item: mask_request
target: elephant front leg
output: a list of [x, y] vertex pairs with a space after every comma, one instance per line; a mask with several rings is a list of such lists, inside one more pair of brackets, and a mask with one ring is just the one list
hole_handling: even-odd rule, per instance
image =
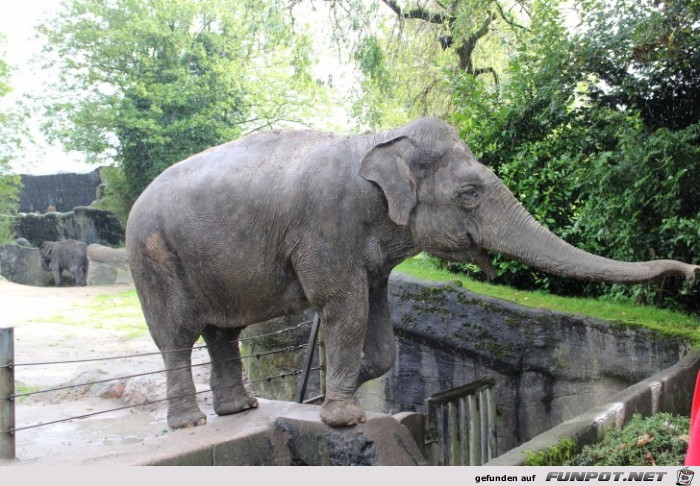
[[366, 421], [366, 414], [353, 397], [359, 377], [365, 331], [367, 323], [368, 309], [367, 284], [363, 281], [353, 288], [345, 298], [333, 300], [322, 308], [321, 318], [324, 329], [327, 362], [326, 381], [326, 396], [321, 412], [321, 418], [324, 423], [331, 426], [349, 426]]
[[381, 376], [388, 372], [394, 364], [396, 355], [396, 346], [392, 320], [389, 309], [387, 292], [388, 276], [377, 285], [370, 288], [369, 295], [369, 316], [364, 341], [363, 354], [358, 381], [356, 387], [359, 388], [363, 383]]
[[50, 268], [53, 276], [54, 280], [56, 286], [60, 286], [61, 282], [61, 275], [62, 271], [58, 263], [56, 262], [51, 262]]

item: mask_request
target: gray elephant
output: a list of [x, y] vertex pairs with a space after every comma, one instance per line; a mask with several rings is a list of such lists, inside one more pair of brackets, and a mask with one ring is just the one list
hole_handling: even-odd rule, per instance
[[212, 359], [211, 385], [216, 414], [229, 414], [257, 406], [257, 399], [243, 387], [238, 338], [243, 327], [304, 308], [313, 308], [321, 317], [327, 354], [326, 397], [320, 413], [324, 423], [337, 427], [365, 421], [365, 413], [353, 397], [358, 386], [389, 371], [395, 360], [395, 343], [387, 299], [387, 281], [392, 268], [403, 260], [422, 251], [454, 261], [473, 262], [494, 275], [486, 251], [495, 251], [553, 274], [596, 281], [634, 283], [674, 274], [693, 280], [700, 267], [672, 260], [630, 263], [609, 260], [576, 249], [541, 227], [491, 171], [479, 164], [453, 128], [438, 119], [419, 119], [401, 128], [377, 134], [342, 136], [312, 131], [278, 131], [256, 134], [207, 150], [167, 169], [144, 191], [134, 205], [127, 226], [127, 252], [136, 288], [152, 336], [162, 353], [167, 368], [168, 424], [174, 428], [205, 424], [206, 418], [196, 403], [191, 370], [191, 347], [201, 334]]
[[61, 275], [64, 269], [68, 271], [72, 274], [77, 286], [85, 286], [87, 282], [88, 261], [87, 256], [87, 245], [83, 242], [75, 240], [65, 240], [63, 241], [47, 241], [43, 242], [40, 248], [42, 260], [42, 268], [46, 271], [52, 272], [55, 284], [57, 286], [61, 284]]

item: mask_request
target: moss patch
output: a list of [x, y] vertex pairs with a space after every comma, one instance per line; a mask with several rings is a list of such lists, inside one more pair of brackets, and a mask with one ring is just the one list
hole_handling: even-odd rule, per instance
[[536, 453], [528, 452], [525, 453], [527, 458], [525, 462], [525, 466], [555, 466], [564, 464], [567, 461], [574, 455], [576, 448], [576, 444], [571, 438], [564, 438], [556, 445], [551, 447], [544, 451]]
[[665, 337], [680, 338], [689, 342], [695, 347], [700, 346], [700, 319], [691, 315], [648, 306], [625, 303], [616, 303], [587, 298], [576, 298], [562, 297], [539, 292], [521, 291], [507, 286], [488, 284], [471, 280], [465, 276], [435, 268], [425, 257], [419, 255], [405, 261], [396, 267], [395, 271], [429, 281], [442, 282], [458, 280], [464, 288], [472, 292], [497, 298], [529, 307], [547, 309], [568, 314], [585, 315], [608, 321], [624, 327], [639, 326], [650, 329]]

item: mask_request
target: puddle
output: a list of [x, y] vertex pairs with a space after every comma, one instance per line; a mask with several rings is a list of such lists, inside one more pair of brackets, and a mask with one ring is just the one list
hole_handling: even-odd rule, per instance
[[[24, 430], [19, 430], [16, 434], [16, 458], [21, 461], [29, 461], [53, 454], [60, 454], [70, 450], [76, 453], [80, 450], [94, 450], [103, 448], [108, 451], [112, 447], [143, 443], [147, 439], [167, 433], [168, 429], [165, 418], [147, 413], [127, 410], [109, 412], [103, 415], [46, 425]], [[60, 410], [51, 410], [52, 405], [41, 406], [41, 415], [44, 422], [51, 421], [46, 419], [50, 414], [56, 416]], [[20, 421], [18, 416], [18, 428], [23, 423], [38, 423], [30, 418], [34, 410], [24, 408], [22, 415], [26, 418]], [[73, 410], [79, 410], [88, 407], [96, 411], [100, 409], [93, 404], [72, 402]]]
[[102, 442], [102, 444], [107, 446], [122, 445], [141, 443], [143, 442], [143, 438], [131, 437], [111, 437], [105, 438]]

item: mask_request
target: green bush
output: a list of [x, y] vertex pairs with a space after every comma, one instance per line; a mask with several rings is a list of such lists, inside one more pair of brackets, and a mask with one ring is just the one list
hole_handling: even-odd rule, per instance
[[570, 460], [574, 453], [576, 447], [576, 443], [572, 439], [564, 438], [555, 446], [550, 447], [546, 451], [535, 453], [526, 452], [527, 458], [525, 462], [525, 466], [556, 466], [561, 465]]
[[16, 237], [13, 230], [13, 224], [19, 205], [19, 193], [21, 189], [21, 178], [17, 175], [8, 173], [4, 173], [0, 164], [0, 244], [12, 242]]
[[622, 430], [608, 432], [600, 443], [592, 445], [585, 446], [581, 452], [561, 465], [574, 466], [683, 466], [688, 445], [689, 417], [676, 416], [666, 413], [658, 413], [648, 418], [643, 418], [636, 413]]
[[130, 210], [133, 200], [131, 199], [127, 180], [122, 170], [116, 167], [107, 166], [100, 169], [101, 177], [105, 184], [105, 191], [102, 197], [96, 205], [98, 208], [110, 211], [114, 214], [120, 222], [123, 228], [125, 228]]
[[[521, 45], [511, 58], [501, 86], [494, 89], [463, 73], [453, 78], [456, 109], [454, 120], [467, 144], [481, 161], [492, 168], [537, 220], [570, 243], [589, 252], [624, 261], [640, 261], [668, 258], [690, 262], [700, 262], [700, 111], [694, 97], [700, 90], [700, 77], [688, 74], [688, 56], [697, 56], [700, 31], [691, 19], [699, 4], [690, 0], [680, 0], [666, 7], [650, 0], [616, 0], [612, 6], [598, 0], [585, 0], [580, 3], [585, 30], [571, 36], [551, 0], [535, 1], [529, 34], [521, 36]], [[583, 295], [614, 300], [627, 300], [700, 312], [700, 286], [688, 287], [677, 277], [641, 285], [621, 286], [577, 282], [544, 274], [495, 254], [494, 265], [500, 282], [522, 289], [541, 289], [563, 295]], [[674, 25], [683, 28], [674, 38]]]

